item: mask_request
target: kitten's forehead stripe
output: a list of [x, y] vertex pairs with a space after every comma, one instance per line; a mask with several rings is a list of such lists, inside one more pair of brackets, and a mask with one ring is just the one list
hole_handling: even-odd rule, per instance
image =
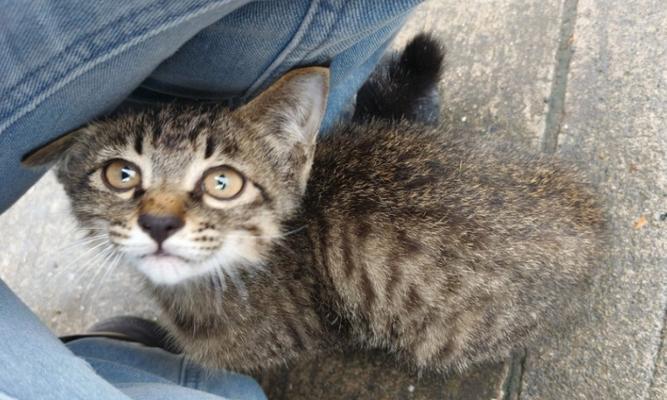
[[187, 132], [189, 140], [195, 147], [201, 134], [207, 133], [207, 127], [212, 124], [212, 119], [208, 113], [202, 113], [193, 118], [186, 122], [186, 125], [183, 129]]
[[152, 137], [152, 141], [153, 145], [156, 145], [158, 142], [163, 132], [163, 130], [161, 126], [160, 125], [156, 125], [151, 131]]
[[214, 150], [216, 146], [214, 138], [210, 135], [206, 138], [205, 154], [204, 155], [205, 159], [206, 159], [210, 158], [213, 154]]
[[143, 136], [139, 134], [138, 133], [135, 137], [134, 144], [134, 148], [137, 153], [137, 154], [142, 155], [143, 151]]
[[239, 152], [239, 148], [237, 143], [233, 140], [227, 140], [223, 142], [222, 146], [222, 150], [225, 154], [232, 155], [232, 156], [238, 153]]

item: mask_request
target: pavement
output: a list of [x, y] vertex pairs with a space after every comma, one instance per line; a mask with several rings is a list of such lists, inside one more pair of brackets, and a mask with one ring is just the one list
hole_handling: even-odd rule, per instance
[[[447, 70], [441, 85], [444, 119], [460, 128], [496, 141], [501, 137], [525, 142], [539, 151], [559, 153], [565, 158], [586, 166], [608, 209], [612, 235], [607, 267], [595, 284], [582, 321], [499, 364], [481, 366], [462, 375], [438, 376], [408, 373], [378, 353], [337, 354], [297, 363], [290, 367], [262, 375], [260, 379], [272, 399], [509, 399], [513, 400], [584, 399], [637, 399], [658, 400], [667, 399], [667, 349], [665, 345], [667, 298], [667, 30], [667, 7], [663, 1], [539, 0], [429, 0], [419, 7], [397, 38], [397, 47], [419, 31], [433, 31], [448, 47]], [[126, 265], [110, 271], [97, 268], [100, 260], [76, 241], [79, 236], [67, 211], [67, 200], [49, 173], [0, 219], [0, 237], [4, 238], [0, 255], [0, 276], [58, 335], [77, 332], [102, 319], [124, 313], [156, 318], [156, 305], [141, 290], [134, 272]]]

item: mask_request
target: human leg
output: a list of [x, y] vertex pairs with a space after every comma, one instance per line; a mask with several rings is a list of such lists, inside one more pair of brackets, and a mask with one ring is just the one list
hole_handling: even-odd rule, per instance
[[236, 399], [253, 400], [266, 398], [258, 384], [250, 377], [225, 371], [205, 369], [186, 360], [184, 356], [171, 353], [159, 348], [149, 347], [136, 343], [99, 337], [82, 338], [67, 343], [67, 347], [44, 326], [34, 314], [0, 280], [0, 375], [0, 393], [18, 400], [75, 400], [79, 399], [114, 400], [138, 399], [142, 400], [172, 398], [187, 400], [207, 400]]
[[106, 400], [130, 399], [127, 396], [100, 377], [86, 362], [69, 351], [10, 290], [4, 283], [0, 280], [0, 353], [0, 393], [21, 400], [37, 400], [44, 399], [63, 400], [90, 399], [93, 393], [95, 399]]
[[134, 399], [150, 399], [171, 398], [199, 400], [224, 398], [225, 399], [263, 400], [267, 398], [260, 387], [251, 377], [227, 371], [206, 369], [189, 361], [181, 354], [170, 353], [160, 348], [145, 346], [137, 343], [100, 337], [90, 337], [75, 340], [67, 343], [67, 347], [75, 354], [87, 361], [100, 376]]

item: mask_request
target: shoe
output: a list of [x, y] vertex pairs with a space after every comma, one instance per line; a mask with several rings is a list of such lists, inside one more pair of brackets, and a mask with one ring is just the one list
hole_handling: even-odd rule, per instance
[[64, 336], [59, 339], [65, 343], [78, 339], [89, 337], [102, 337], [139, 343], [146, 346], [160, 348], [175, 354], [181, 354], [181, 349], [170, 339], [166, 330], [155, 322], [135, 316], [118, 316], [100, 322], [90, 327], [86, 333]]

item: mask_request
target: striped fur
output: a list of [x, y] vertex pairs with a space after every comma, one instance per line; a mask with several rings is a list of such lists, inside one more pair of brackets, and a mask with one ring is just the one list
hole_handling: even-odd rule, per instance
[[[192, 165], [215, 158], [230, 163], [250, 179], [256, 192], [247, 202], [223, 208], [206, 206], [194, 187], [185, 203], [185, 218], [193, 219], [192, 244], [203, 250], [223, 245], [225, 231], [243, 232], [254, 240], [237, 262], [218, 258], [220, 273], [203, 274], [171, 286], [146, 282], [164, 310], [171, 334], [189, 357], [211, 366], [247, 370], [269, 367], [312, 352], [352, 347], [384, 349], [413, 367], [445, 371], [507, 356], [509, 352], [573, 313], [603, 257], [604, 216], [586, 179], [566, 162], [511, 146], [494, 144], [477, 137], [461, 135], [445, 126], [428, 126], [405, 120], [363, 118], [363, 122], [340, 126], [316, 144], [308, 134], [290, 138], [288, 131], [314, 125], [311, 116], [289, 111], [305, 105], [289, 80], [309, 74], [305, 70], [286, 78], [248, 106], [232, 112], [218, 109], [168, 106], [157, 110], [118, 116], [92, 125], [79, 134], [60, 162], [58, 174], [72, 200], [74, 213], [85, 227], [102, 222], [124, 229], [129, 227], [144, 194], [140, 192], [128, 201], [96, 187], [93, 177], [101, 161], [132, 151], [153, 170], [151, 178], [165, 190], [181, 185]], [[42, 159], [53, 159], [48, 152], [37, 152]]]

